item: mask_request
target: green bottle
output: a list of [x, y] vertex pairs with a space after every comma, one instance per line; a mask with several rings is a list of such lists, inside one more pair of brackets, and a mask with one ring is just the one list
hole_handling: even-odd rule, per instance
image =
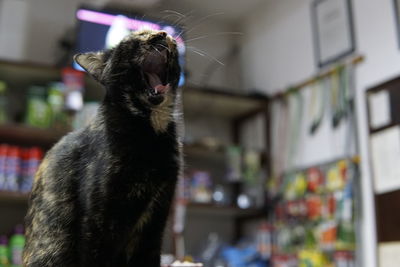
[[7, 107], [6, 90], [7, 88], [6, 83], [0, 80], [0, 123], [4, 123], [7, 122]]
[[9, 254], [7, 244], [7, 237], [3, 236], [0, 236], [0, 267], [9, 267]]
[[42, 128], [47, 128], [50, 126], [51, 118], [51, 111], [46, 99], [47, 91], [46, 87], [38, 86], [31, 86], [29, 89], [27, 102], [27, 106], [26, 123], [31, 126]]
[[12, 235], [10, 239], [9, 246], [11, 258], [11, 267], [21, 267], [23, 266], [22, 261], [22, 255], [25, 244], [25, 242], [24, 229], [22, 225], [18, 225], [15, 229], [14, 235]]

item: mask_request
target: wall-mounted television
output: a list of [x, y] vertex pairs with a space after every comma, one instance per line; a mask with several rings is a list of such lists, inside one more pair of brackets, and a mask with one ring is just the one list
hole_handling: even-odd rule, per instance
[[[179, 85], [181, 87], [184, 83], [184, 79], [185, 47], [184, 41], [181, 35], [182, 29], [178, 26], [163, 22], [159, 22], [155, 20], [145, 19], [140, 15], [134, 15], [113, 10], [103, 9], [97, 9], [85, 6], [82, 6], [76, 10], [76, 17], [78, 21], [77, 38], [75, 52], [78, 53], [82, 53], [92, 51], [98, 51], [113, 47], [117, 44], [127, 35], [131, 32], [143, 29], [163, 30], [175, 38], [177, 42], [179, 54], [179, 59], [182, 69]], [[74, 63], [74, 69], [83, 70], [78, 64]]]

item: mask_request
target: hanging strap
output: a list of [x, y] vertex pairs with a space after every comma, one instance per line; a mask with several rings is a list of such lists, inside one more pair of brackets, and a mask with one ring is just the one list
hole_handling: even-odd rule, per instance
[[288, 97], [294, 97], [293, 103], [291, 100], [289, 107], [290, 111], [289, 128], [289, 146], [287, 152], [287, 164], [290, 170], [294, 164], [294, 159], [296, 155], [298, 148], [300, 133], [301, 125], [303, 118], [303, 99], [302, 95], [299, 91], [293, 88], [288, 92], [290, 92]]
[[310, 112], [310, 116], [312, 119], [311, 124], [309, 128], [309, 132], [311, 135], [315, 134], [320, 126], [324, 116], [325, 110], [326, 95], [325, 90], [326, 92], [323, 82], [324, 81], [319, 78], [318, 78], [312, 83], [311, 88], [311, 93]]

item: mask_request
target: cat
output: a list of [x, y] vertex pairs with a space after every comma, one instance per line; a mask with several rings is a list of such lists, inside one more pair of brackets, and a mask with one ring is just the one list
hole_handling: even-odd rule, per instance
[[159, 267], [162, 237], [182, 165], [181, 150], [177, 132], [177, 123], [174, 119], [173, 113], [177, 103], [177, 89], [180, 73], [176, 41], [164, 31], [143, 30], [131, 34], [120, 42], [116, 47], [97, 53], [92, 52], [76, 55], [73, 59], [106, 89], [106, 94], [95, 118], [86, 128], [71, 133], [62, 138], [47, 154], [36, 175], [26, 218], [26, 245], [23, 255], [24, 267], [122, 267], [126, 266], [145, 267]]

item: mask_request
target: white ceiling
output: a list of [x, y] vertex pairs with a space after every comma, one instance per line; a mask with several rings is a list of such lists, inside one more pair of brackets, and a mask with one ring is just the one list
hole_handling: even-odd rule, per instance
[[215, 15], [216, 20], [217, 19], [234, 21], [249, 15], [255, 9], [263, 3], [264, 3], [268, 0], [161, 0], [161, 8], [170, 9], [177, 11], [182, 11], [189, 12], [196, 16], [211, 16]]
[[166, 15], [162, 11], [170, 10], [184, 14], [189, 14], [195, 18], [204, 17], [208, 16], [213, 17], [213, 20], [223, 20], [229, 22], [234, 22], [249, 15], [259, 6], [268, 1], [269, 0], [83, 0], [86, 2], [101, 5], [107, 4], [111, 5], [120, 4], [136, 9], [142, 9], [153, 14], [160, 13], [159, 16]]

